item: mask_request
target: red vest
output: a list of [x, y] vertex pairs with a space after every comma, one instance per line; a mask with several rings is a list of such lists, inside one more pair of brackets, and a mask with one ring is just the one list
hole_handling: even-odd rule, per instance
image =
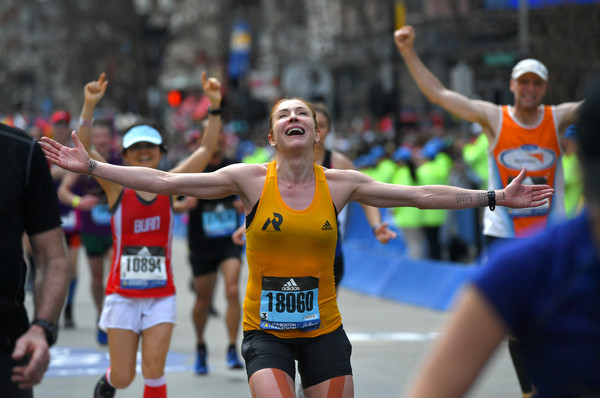
[[106, 287], [106, 295], [116, 293], [127, 297], [144, 298], [151, 298], [169, 296], [175, 293], [171, 264], [173, 225], [172, 201], [169, 196], [158, 195], [154, 200], [147, 202], [137, 196], [134, 190], [124, 189], [111, 220], [113, 239], [113, 260], [110, 273]]

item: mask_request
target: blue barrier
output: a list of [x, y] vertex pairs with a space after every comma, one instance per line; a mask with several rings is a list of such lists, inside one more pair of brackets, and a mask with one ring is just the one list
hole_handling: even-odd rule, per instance
[[[378, 242], [371, 231], [361, 208], [355, 203], [349, 203], [343, 246], [345, 265], [344, 278], [340, 284], [344, 287], [371, 295], [440, 310], [449, 309], [458, 290], [477, 268], [456, 263], [430, 260], [415, 260], [408, 257], [400, 233], [396, 239], [385, 245]], [[387, 209], [382, 209], [382, 219], [388, 219]]]

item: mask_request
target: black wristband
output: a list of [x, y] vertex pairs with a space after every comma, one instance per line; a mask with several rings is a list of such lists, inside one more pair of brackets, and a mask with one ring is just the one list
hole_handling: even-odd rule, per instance
[[56, 342], [58, 333], [58, 326], [51, 322], [40, 318], [36, 318], [32, 321], [32, 325], [36, 325], [41, 327], [44, 331], [48, 346], [52, 346]]
[[221, 107], [216, 109], [212, 109], [209, 105], [207, 112], [210, 115], [221, 115], [223, 111], [223, 107]]
[[495, 210], [496, 204], [496, 199], [495, 192], [494, 190], [490, 190], [487, 192], [488, 198], [488, 205], [490, 210], [493, 211]]

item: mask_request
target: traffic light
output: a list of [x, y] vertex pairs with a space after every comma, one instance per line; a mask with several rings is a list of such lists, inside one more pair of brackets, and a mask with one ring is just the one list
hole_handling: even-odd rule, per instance
[[167, 94], [167, 101], [168, 105], [174, 108], [178, 107], [181, 105], [182, 101], [182, 95], [181, 91], [177, 90], [170, 90]]

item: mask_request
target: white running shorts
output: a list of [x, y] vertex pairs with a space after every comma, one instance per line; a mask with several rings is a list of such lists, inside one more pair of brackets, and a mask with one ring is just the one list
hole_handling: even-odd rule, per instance
[[113, 328], [131, 330], [139, 334], [144, 330], [161, 323], [171, 323], [176, 324], [176, 295], [157, 298], [131, 298], [116, 294], [111, 294], [105, 297], [102, 311], [99, 322], [99, 326], [101, 330], [106, 331]]

